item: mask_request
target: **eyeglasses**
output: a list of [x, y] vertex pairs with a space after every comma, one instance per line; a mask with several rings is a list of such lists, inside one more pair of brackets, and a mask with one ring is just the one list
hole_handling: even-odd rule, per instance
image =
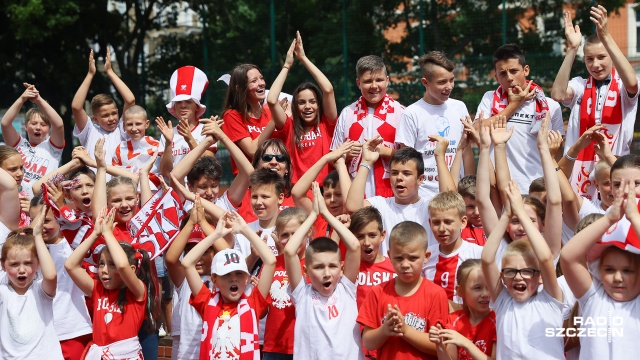
[[535, 269], [525, 268], [523, 269], [505, 268], [501, 271], [504, 278], [512, 279], [516, 277], [517, 274], [520, 274], [523, 279], [531, 279], [535, 274], [540, 272], [539, 270]]
[[277, 162], [281, 163], [285, 162], [286, 158], [286, 156], [281, 154], [263, 154], [262, 157], [262, 161], [265, 162], [270, 162], [271, 160], [275, 158]]

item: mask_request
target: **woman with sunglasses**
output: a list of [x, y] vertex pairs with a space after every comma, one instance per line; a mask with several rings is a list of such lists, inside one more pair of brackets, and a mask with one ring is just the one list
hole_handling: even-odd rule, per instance
[[[267, 140], [260, 145], [255, 153], [252, 164], [255, 169], [265, 168], [275, 171], [285, 180], [285, 197], [284, 202], [280, 205], [280, 210], [290, 207], [295, 207], [291, 194], [291, 171], [292, 165], [291, 158], [287, 149], [283, 142], [279, 139], [274, 139]], [[238, 211], [243, 218], [248, 223], [256, 220], [257, 218], [252, 209], [250, 204], [251, 198], [250, 192], [247, 192]]]
[[[293, 160], [292, 181], [294, 183], [325, 154], [329, 153], [338, 114], [332, 85], [328, 78], [306, 57], [304, 50], [300, 33], [296, 32], [296, 38], [292, 43], [287, 53], [285, 62], [280, 73], [273, 83], [268, 95], [267, 100], [276, 127], [280, 129], [275, 135], [283, 141]], [[315, 79], [319, 87], [310, 82], [305, 82], [299, 85], [293, 93], [291, 116], [287, 116], [278, 102], [278, 98], [288, 74], [294, 61], [294, 54]], [[330, 170], [327, 164], [318, 175], [316, 180], [320, 185]]]
[[[244, 153], [250, 161], [254, 158], [254, 155], [261, 143], [270, 138], [276, 127], [272, 120], [269, 108], [263, 105], [266, 95], [265, 89], [266, 85], [263, 75], [257, 66], [250, 64], [242, 64], [235, 67], [231, 73], [229, 84], [223, 108], [223, 121], [222, 130]], [[238, 170], [232, 158], [231, 162], [233, 174], [237, 174]]]

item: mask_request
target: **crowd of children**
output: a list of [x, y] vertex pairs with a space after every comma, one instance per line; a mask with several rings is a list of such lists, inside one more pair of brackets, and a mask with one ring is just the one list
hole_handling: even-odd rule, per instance
[[[619, 359], [640, 356], [640, 202], [640, 156], [629, 154], [638, 100], [638, 78], [607, 30], [607, 11], [599, 5], [590, 9], [596, 33], [585, 40], [584, 49], [588, 78], [568, 78], [583, 35], [565, 13], [566, 55], [548, 99], [541, 87], [530, 80], [532, 72], [520, 47], [508, 43], [495, 51], [493, 62], [498, 89], [485, 93], [473, 121], [463, 102], [450, 98], [454, 85], [454, 64], [443, 52], [431, 51], [419, 59], [425, 96], [406, 108], [388, 94], [389, 77], [381, 58], [371, 55], [358, 60], [355, 79], [362, 96], [338, 114], [332, 84], [305, 54], [301, 34], [295, 34], [281, 70], [268, 92], [260, 68], [246, 63], [233, 68], [221, 117], [202, 118], [207, 107], [200, 102], [208, 84], [206, 74], [192, 66], [181, 67], [171, 76], [171, 99], [166, 108], [174, 119], [155, 118], [161, 140], [145, 135], [151, 120], [113, 70], [108, 50], [103, 68], [124, 101], [122, 115], [110, 95], [96, 95], [91, 101], [91, 117], [85, 111], [85, 100], [97, 68], [91, 51], [88, 72], [73, 100], [74, 134], [80, 142], [68, 163], [58, 163], [65, 145], [63, 121], [31, 83], [1, 119], [5, 145], [0, 148], [0, 359], [157, 359], [159, 328], [172, 336], [172, 359], [578, 359]], [[290, 102], [280, 100], [283, 85], [296, 58], [317, 82], [298, 85]], [[222, 168], [214, 156], [220, 144], [230, 152], [235, 178], [225, 192], [219, 191]], [[26, 100], [36, 105], [26, 113], [26, 139], [11, 126]], [[559, 102], [571, 109], [566, 138]], [[477, 166], [471, 148], [479, 149]]]

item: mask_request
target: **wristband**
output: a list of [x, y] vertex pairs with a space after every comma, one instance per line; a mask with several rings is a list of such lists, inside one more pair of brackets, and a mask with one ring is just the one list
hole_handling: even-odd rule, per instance
[[372, 169], [371, 166], [367, 164], [363, 163], [362, 163], [358, 166], [363, 167], [367, 168], [371, 173]]
[[572, 161], [576, 161], [577, 158], [574, 158], [569, 155], [568, 156], [568, 152], [564, 154], [564, 156], [567, 160]]
[[290, 70], [290, 67], [286, 66], [281, 67], [284, 68], [288, 70]]

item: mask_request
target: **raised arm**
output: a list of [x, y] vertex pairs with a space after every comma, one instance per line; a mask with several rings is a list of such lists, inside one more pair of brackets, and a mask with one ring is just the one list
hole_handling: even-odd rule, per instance
[[490, 158], [490, 151], [491, 141], [490, 130], [488, 126], [480, 125], [480, 143], [479, 148], [480, 148], [477, 173], [476, 178], [477, 183], [476, 188], [477, 193], [476, 202], [485, 234], [491, 234], [498, 223], [498, 215], [491, 200], [491, 173], [493, 170]]
[[96, 174], [93, 197], [91, 203], [91, 209], [94, 216], [94, 220], [101, 209], [107, 207], [106, 171], [106, 164], [104, 150], [103, 148], [105, 140], [101, 139], [96, 142], [95, 149]]
[[32, 188], [34, 195], [39, 195], [42, 191], [42, 184], [46, 183], [55, 176], [60, 175], [65, 175], [77, 169], [83, 165], [82, 161], [78, 159], [74, 158], [68, 162], [51, 172], [46, 174], [41, 178], [35, 182]]
[[591, 145], [593, 140], [595, 139], [595, 135], [593, 135], [605, 127], [602, 125], [595, 125], [585, 131], [578, 139], [575, 143], [571, 144], [567, 144], [569, 147], [564, 155], [558, 163], [558, 165], [567, 177], [570, 178], [572, 173], [575, 160], [578, 156], [581, 150]]
[[518, 217], [530, 242], [539, 264], [539, 268], [544, 286], [545, 291], [557, 300], [563, 302], [563, 295], [557, 281], [554, 263], [554, 256], [545, 239], [548, 236], [545, 230], [545, 237], [539, 232], [537, 225], [534, 224], [525, 210], [520, 191], [515, 180], [511, 180], [506, 192], [513, 214]]
[[34, 220], [32, 224], [33, 232], [38, 260], [43, 279], [42, 284], [43, 289], [46, 294], [52, 297], [56, 295], [57, 281], [57, 276], [56, 267], [42, 236], [44, 221], [47, 211], [49, 211], [49, 207], [45, 205], [42, 205], [39, 213]]
[[111, 60], [111, 55], [109, 46], [107, 46], [107, 53], [105, 59], [105, 67], [104, 65], [105, 72], [118, 92], [122, 98], [124, 103], [122, 113], [126, 112], [126, 110], [135, 104], [135, 97], [129, 88], [112, 69]]
[[111, 209], [103, 225], [102, 231], [104, 240], [115, 267], [128, 290], [132, 292], [137, 302], [143, 300], [146, 294], [145, 285], [142, 280], [137, 277], [135, 270], [135, 266], [131, 265], [124, 250], [115, 237], [113, 233], [113, 227], [116, 209]]
[[[305, 67], [310, 73], [316, 81], [320, 88], [323, 94], [323, 112], [326, 118], [331, 124], [335, 124], [337, 120], [338, 114], [333, 87], [329, 79], [306, 57], [301, 36], [299, 31], [296, 32], [295, 50], [295, 54], [297, 58]], [[291, 105], [296, 106], [296, 103]]]
[[598, 37], [606, 49], [621, 80], [630, 98], [633, 97], [638, 93], [638, 81], [635, 72], [633, 68], [612, 37], [608, 30], [607, 10], [601, 5], [596, 6], [598, 7], [591, 7], [590, 18], [595, 25]]
[[[141, 204], [145, 204], [153, 195], [150, 185], [149, 174], [158, 156], [158, 149], [155, 150], [153, 157], [139, 169], [139, 176], [138, 176], [140, 191]], [[164, 184], [164, 181], [161, 177], [160, 180], [163, 184], [163, 189], [166, 184]]]
[[34, 86], [24, 83], [26, 88], [22, 95], [8, 108], [1, 121], [2, 135], [5, 143], [12, 147], [16, 146], [20, 139], [20, 135], [12, 124], [25, 102], [39, 97], [39, 93]]
[[298, 255], [298, 251], [317, 218], [319, 213], [319, 206], [320, 200], [315, 197], [314, 198], [312, 210], [305, 221], [300, 226], [291, 237], [285, 246], [284, 253], [285, 266], [291, 289], [294, 290], [303, 279], [303, 275], [300, 266], [300, 259]]
[[17, 230], [20, 219], [20, 211], [16, 211], [20, 208], [20, 202], [18, 189], [18, 185], [13, 177], [8, 173], [4, 169], [0, 168], [0, 205], [0, 221], [10, 230]]
[[[37, 105], [45, 114], [48, 118], [50, 122], [50, 141], [52, 145], [58, 148], [64, 148], [65, 144], [64, 131], [64, 125], [63, 120], [55, 109], [39, 95], [34, 98], [30, 99], [33, 103]], [[33, 85], [25, 84], [25, 86], [31, 86]]]
[[[307, 170], [294, 186], [291, 191], [292, 197], [296, 206], [304, 209], [308, 214], [311, 210], [312, 206], [312, 200], [307, 197], [307, 193], [311, 187], [312, 183], [316, 179], [318, 175], [329, 163], [333, 163], [346, 156], [346, 155], [351, 149], [353, 142], [352, 140], [347, 140], [334, 150], [320, 158], [312, 167]], [[339, 180], [342, 194], [347, 194], [350, 187], [350, 179], [347, 171], [346, 177], [349, 184], [346, 191], [342, 188], [343, 179], [342, 178], [343, 174], [339, 173]]]
[[[446, 162], [445, 154], [449, 144], [449, 140], [439, 135], [430, 135], [428, 140], [437, 142], [434, 153], [439, 181], [439, 192], [452, 191], [457, 191], [456, 186], [452, 175], [449, 170], [448, 166]], [[459, 168], [458, 173], [459, 175]]]
[[286, 55], [285, 62], [279, 74], [274, 81], [271, 86], [268, 93], [267, 102], [272, 115], [272, 118], [275, 123], [276, 128], [280, 129], [285, 125], [287, 118], [284, 110], [278, 100], [290, 69], [294, 61], [294, 48], [297, 40], [293, 40]]
[[346, 210], [352, 213], [365, 206], [370, 206], [370, 203], [364, 199], [366, 183], [368, 177], [380, 155], [379, 148], [383, 141], [383, 139], [379, 136], [376, 137], [367, 141], [362, 148], [362, 156], [360, 165], [355, 178], [352, 182], [345, 204]]
[[157, 125], [158, 129], [162, 134], [165, 140], [165, 145], [164, 149], [157, 149], [162, 152], [160, 164], [160, 173], [165, 179], [169, 179], [173, 166], [173, 153], [172, 149], [174, 134], [174, 130], [172, 126], [172, 122], [165, 123], [163, 117], [156, 117], [155, 121]]
[[[592, 277], [585, 262], [585, 258], [590, 250], [602, 237], [609, 228], [620, 220], [625, 212], [625, 198], [629, 198], [629, 187], [623, 179], [619, 190], [611, 206], [604, 216], [576, 234], [564, 247], [561, 252], [560, 262], [564, 275], [571, 290], [576, 298], [582, 298], [589, 289], [592, 283]], [[634, 206], [635, 201], [631, 200]]]
[[341, 240], [345, 245], [347, 250], [345, 255], [343, 275], [355, 284], [358, 277], [360, 265], [360, 258], [361, 254], [360, 247], [360, 243], [353, 233], [340, 221], [333, 216], [327, 208], [325, 203], [322, 199], [322, 195], [318, 184], [315, 181], [312, 186], [313, 187], [314, 203], [317, 200], [320, 213], [339, 236]]
[[573, 26], [570, 12], [566, 11], [564, 14], [564, 19], [566, 43], [566, 52], [565, 57], [557, 74], [551, 90], [551, 97], [558, 102], [562, 102], [570, 100], [574, 98], [574, 92], [572, 88], [568, 86], [572, 66], [579, 48], [582, 42], [582, 35], [578, 25]]
[[497, 187], [499, 191], [502, 202], [505, 202], [504, 190], [511, 179], [507, 158], [506, 147], [508, 141], [512, 135], [513, 131], [513, 126], [507, 131], [507, 118], [498, 115], [491, 124], [491, 137], [494, 144], [495, 170]]
[[[551, 155], [549, 148], [550, 135], [549, 126], [550, 121], [549, 112], [543, 120], [537, 136], [537, 144], [540, 155], [547, 194], [545, 222], [544, 232], [545, 236], [544, 238], [547, 242], [552, 255], [552, 261], [558, 256], [561, 248], [562, 226], [562, 200], [558, 178], [555, 168], [555, 162]], [[560, 135], [553, 133], [554, 138]]]
[[496, 260], [496, 254], [507, 227], [510, 220], [510, 215], [506, 210], [500, 218], [497, 224], [489, 234], [489, 236], [483, 248], [481, 256], [482, 267], [483, 273], [487, 282], [487, 286], [490, 292], [493, 301], [495, 301], [503, 288], [502, 282], [500, 276], [501, 269], [499, 269]]
[[96, 69], [93, 50], [91, 50], [89, 56], [88, 73], [75, 94], [72, 103], [72, 111], [75, 123], [79, 130], [82, 131], [87, 124], [89, 119], [84, 109], [84, 104], [93, 79], [96, 73]]

